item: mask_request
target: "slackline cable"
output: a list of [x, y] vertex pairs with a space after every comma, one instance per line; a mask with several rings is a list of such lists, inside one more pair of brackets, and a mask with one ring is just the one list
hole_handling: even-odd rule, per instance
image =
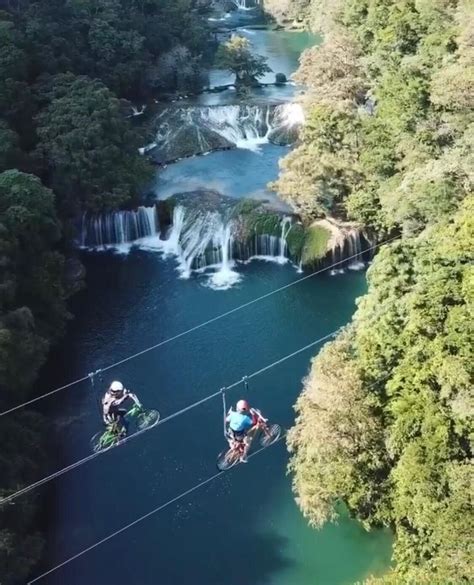
[[[361, 254], [354, 254], [346, 258], [321, 269], [317, 270], [298, 279], [292, 282], [282, 286], [231, 309], [177, 334], [144, 349], [107, 366], [97, 370], [95, 374], [107, 371], [178, 339], [232, 314], [291, 287], [317, 275], [349, 261]], [[4, 416], [30, 405], [70, 387], [90, 379], [91, 373], [84, 376], [41, 395], [14, 406], [0, 413], [0, 417]], [[364, 250], [363, 254], [402, 237], [398, 235], [389, 239], [371, 246]]]
[[[119, 529], [111, 533], [105, 537], [79, 552], [28, 582], [28, 585], [35, 583], [52, 573], [87, 553], [118, 535], [122, 533], [176, 502], [180, 500], [193, 492], [210, 483], [227, 472], [220, 471], [183, 492], [177, 496], [160, 505], [152, 510]], [[249, 455], [249, 459], [267, 448], [261, 448]], [[285, 438], [283, 433], [270, 447]]]
[[[334, 331], [304, 346], [256, 371], [221, 389], [177, 411], [158, 421], [158, 423], [150, 427], [138, 431], [131, 435], [126, 437], [120, 441], [119, 446], [143, 434], [148, 431], [161, 425], [221, 395], [224, 397], [225, 391], [230, 390], [234, 388], [242, 383], [246, 384], [246, 380], [251, 379], [284, 362], [312, 347], [335, 336], [342, 329], [339, 328]], [[0, 507], [4, 504], [10, 503], [17, 498], [28, 493], [37, 488], [94, 459], [109, 452], [112, 448], [101, 451], [95, 452], [21, 489], [0, 499]]]
[[[201, 482], [172, 499], [157, 507], [128, 524], [110, 534], [57, 565], [27, 583], [31, 585], [44, 577], [52, 573], [66, 565], [113, 538], [172, 504], [211, 482], [218, 477], [223, 475], [226, 471], [221, 471]], [[384, 377], [369, 385], [368, 388], [372, 387], [390, 376], [392, 372], [388, 372]], [[250, 454], [249, 458], [263, 451], [266, 448], [262, 448]], [[283, 439], [286, 434], [282, 434], [271, 446], [277, 443]], [[232, 387], [243, 382], [245, 385], [245, 377], [233, 384]], [[222, 390], [215, 394], [222, 393]], [[252, 376], [257, 374], [255, 372]]]

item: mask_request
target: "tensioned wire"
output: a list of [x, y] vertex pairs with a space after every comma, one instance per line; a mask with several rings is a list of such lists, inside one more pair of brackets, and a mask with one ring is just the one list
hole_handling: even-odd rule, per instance
[[[114, 363], [108, 365], [96, 371], [95, 374], [105, 372], [156, 349], [187, 335], [243, 309], [272, 296], [273, 295], [296, 285], [317, 275], [349, 261], [361, 255], [359, 254], [354, 254], [330, 265], [306, 275], [292, 282], [272, 290], [262, 295], [218, 315], [175, 335], [161, 341], [138, 352], [130, 355]], [[94, 374], [88, 374], [84, 376], [29, 400], [12, 407], [0, 413], [1, 417], [16, 411], [89, 379]], [[382, 242], [378, 243], [364, 250], [364, 253], [374, 250], [383, 245], [391, 242], [400, 238], [402, 236], [398, 235]]]
[[[126, 525], [110, 534], [74, 555], [28, 582], [28, 585], [30, 585], [61, 568], [113, 538], [145, 520], [202, 487], [210, 483], [217, 478], [223, 475], [226, 472], [220, 471], [197, 484], [173, 498], [155, 508]], [[249, 458], [255, 456], [267, 447], [263, 447], [249, 455]], [[282, 434], [271, 446], [279, 442], [284, 438], [284, 434]]]
[[[120, 441], [120, 445], [132, 440], [148, 431], [177, 417], [221, 395], [224, 391], [233, 389], [244, 381], [251, 379], [280, 364], [314, 346], [335, 336], [341, 328], [339, 328], [334, 331], [304, 346], [233, 383], [183, 408], [160, 420], [154, 425], [136, 432]], [[0, 499], [0, 505], [9, 503], [19, 497], [28, 493], [37, 488], [94, 459], [99, 456], [106, 454], [112, 448], [108, 448], [91, 454], [13, 493]]]
[[[202, 481], [175, 497], [162, 504], [119, 529], [115, 531], [84, 549], [30, 581], [27, 584], [31, 585], [94, 549], [150, 517], [202, 487], [212, 482], [212, 481], [225, 473], [223, 470], [219, 472]], [[391, 374], [389, 371], [385, 376], [368, 386], [369, 388], [388, 378]], [[273, 366], [270, 365], [248, 376], [247, 379], [255, 376]], [[249, 455], [249, 458], [263, 451], [266, 447], [262, 447]], [[225, 390], [234, 387], [242, 382], [245, 378], [224, 389]], [[283, 433], [271, 446], [277, 443], [283, 439], [286, 434]], [[281, 363], [287, 357], [274, 363]], [[215, 397], [223, 391], [221, 391], [211, 396]], [[294, 355], [305, 348], [302, 349], [290, 355]]]

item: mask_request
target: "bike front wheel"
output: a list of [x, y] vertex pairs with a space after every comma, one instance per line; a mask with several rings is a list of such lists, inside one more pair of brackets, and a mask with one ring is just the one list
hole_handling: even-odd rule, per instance
[[266, 427], [262, 432], [260, 439], [260, 445], [265, 448], [277, 441], [280, 438], [282, 430], [280, 425], [276, 424], [271, 424]]
[[225, 471], [231, 468], [237, 464], [240, 460], [240, 454], [237, 449], [229, 449], [226, 451], [224, 451], [219, 454], [216, 464], [219, 471]]
[[160, 418], [160, 413], [156, 410], [146, 410], [137, 416], [137, 430], [143, 430], [157, 424]]

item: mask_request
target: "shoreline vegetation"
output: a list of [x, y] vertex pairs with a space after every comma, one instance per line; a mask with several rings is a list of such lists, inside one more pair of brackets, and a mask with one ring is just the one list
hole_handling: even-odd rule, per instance
[[303, 53], [295, 80], [308, 87], [305, 98], [306, 122], [299, 144], [283, 161], [274, 189], [308, 221], [321, 221], [334, 216], [359, 223], [379, 239], [398, 234], [401, 240], [381, 248], [368, 272], [368, 293], [360, 299], [352, 322], [315, 357], [296, 405], [296, 421], [287, 438], [291, 456], [289, 468], [298, 505], [312, 526], [319, 527], [337, 519], [337, 503], [341, 503], [367, 528], [386, 525], [394, 531], [393, 567], [386, 575], [369, 577], [367, 584], [427, 583], [469, 583], [474, 581], [472, 558], [472, 395], [474, 331], [472, 327], [474, 224], [473, 176], [474, 8], [470, 0], [402, 1], [380, 0], [339, 0], [330, 3], [319, 0], [266, 0], [265, 6], [281, 23], [299, 17], [324, 36], [324, 43]]
[[[133, 122], [131, 103], [143, 103], [161, 93], [194, 91], [203, 86], [203, 71], [211, 63], [215, 49], [207, 19], [212, 4], [206, 0], [141, 1], [109, 0], [51, 0], [47, 2], [22, 0], [0, 4], [0, 13], [0, 410], [4, 410], [28, 398], [51, 346], [60, 339], [71, 316], [67, 308], [68, 298], [82, 286], [84, 273], [71, 244], [75, 236], [74, 220], [84, 212], [96, 213], [136, 205], [143, 187], [154, 173], [151, 163], [137, 152], [143, 140]], [[2, 444], [0, 497], [40, 478], [49, 464], [46, 448], [47, 429], [41, 415], [24, 410], [1, 419], [0, 434]], [[37, 495], [22, 499], [21, 505], [0, 507], [0, 585], [23, 583], [41, 558], [43, 548]]]

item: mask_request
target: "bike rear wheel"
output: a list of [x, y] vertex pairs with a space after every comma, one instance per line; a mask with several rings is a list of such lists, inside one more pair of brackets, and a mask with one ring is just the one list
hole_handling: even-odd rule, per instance
[[265, 448], [272, 444], [280, 438], [282, 429], [280, 425], [276, 424], [270, 424], [267, 428], [263, 430], [260, 439], [260, 445]]
[[224, 451], [219, 454], [216, 464], [219, 471], [225, 471], [231, 468], [237, 464], [240, 460], [240, 452], [236, 449], [229, 449], [226, 451]]
[[157, 424], [160, 418], [160, 413], [156, 410], [146, 410], [137, 416], [136, 423], [138, 430], [143, 430]]

